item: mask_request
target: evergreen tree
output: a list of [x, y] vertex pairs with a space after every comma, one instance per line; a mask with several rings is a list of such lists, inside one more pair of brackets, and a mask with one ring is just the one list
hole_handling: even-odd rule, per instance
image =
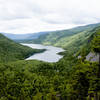
[[99, 68], [98, 71], [99, 69], [98, 74], [99, 78], [100, 76], [100, 31], [99, 29], [94, 37], [94, 39], [92, 41], [92, 50], [99, 55], [99, 66], [98, 64]]

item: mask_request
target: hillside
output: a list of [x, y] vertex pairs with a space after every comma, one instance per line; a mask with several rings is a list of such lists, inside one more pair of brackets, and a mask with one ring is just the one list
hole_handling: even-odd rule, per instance
[[[71, 50], [69, 54], [66, 50], [67, 53], [64, 54], [64, 58], [59, 61], [60, 62], [54, 63], [49, 63], [33, 60], [35, 61], [30, 61], [20, 60], [12, 62], [0, 63], [0, 100], [100, 100], [98, 99], [93, 99], [96, 98], [100, 98], [100, 62], [91, 62], [86, 60], [87, 51], [89, 50], [89, 52], [93, 50], [93, 52], [98, 53], [100, 54], [100, 27], [97, 28], [91, 31], [91, 32], [95, 33], [89, 37], [88, 40], [87, 45], [81, 45], [82, 47], [82, 49], [78, 50], [80, 55], [81, 55], [81, 58], [77, 59], [77, 56], [73, 56], [73, 54]], [[1, 39], [0, 40], [4, 39], [4, 36], [1, 35]], [[9, 40], [9, 42], [13, 42], [11, 41]], [[11, 43], [10, 47], [12, 45]], [[77, 45], [78, 44], [74, 45], [77, 46]]]
[[84, 26], [78, 27], [71, 29], [59, 31], [54, 32], [50, 32], [50, 33], [45, 35], [41, 35], [39, 38], [34, 40], [28, 41], [27, 42], [33, 43], [37, 43], [47, 45], [52, 45], [61, 47], [65, 49], [71, 48], [73, 49], [77, 49], [77, 50], [81, 48], [81, 46], [82, 46], [88, 42], [85, 42], [89, 40], [87, 39], [96, 31], [94, 30], [95, 28], [100, 26], [100, 23], [96, 24], [92, 24]]
[[16, 43], [2, 35], [1, 33], [0, 35], [0, 62], [4, 62], [13, 61], [20, 59], [24, 59], [30, 55], [34, 54], [35, 53], [39, 52], [42, 50], [38, 50], [27, 47], [22, 45], [18, 43]]
[[[78, 35], [84, 37], [80, 39], [80, 41], [84, 40], [80, 45], [79, 42], [73, 42], [72, 40], [77, 38], [76, 35], [77, 34], [73, 35], [73, 39], [70, 39], [74, 45], [70, 45], [73, 47], [66, 49], [64, 56], [59, 62], [55, 63], [48, 63], [40, 61], [35, 60], [33, 61], [20, 60], [18, 59], [22, 59], [26, 56], [25, 53], [30, 54], [28, 53], [34, 50], [29, 48], [28, 48], [12, 41], [0, 34], [0, 58], [2, 60], [1, 58], [4, 58], [5, 63], [0, 63], [0, 100], [100, 100], [98, 99], [93, 99], [96, 98], [100, 98], [100, 60], [98, 64], [98, 62], [91, 62], [86, 60], [86, 57], [89, 52], [99, 53], [100, 55], [100, 27], [97, 27], [88, 32], [86, 36], [86, 32], [80, 33], [82, 35]], [[77, 48], [82, 47], [75, 53], [72, 52], [77, 49]], [[82, 58], [76, 59], [79, 54]], [[9, 61], [11, 60], [15, 60], [17, 61], [9, 62]], [[86, 41], [85, 42], [85, 37], [86, 39]], [[69, 52], [66, 51], [68, 50]]]

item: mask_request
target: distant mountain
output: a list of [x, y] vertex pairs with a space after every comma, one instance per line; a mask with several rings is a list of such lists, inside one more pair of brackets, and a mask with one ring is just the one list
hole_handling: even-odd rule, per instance
[[41, 35], [47, 34], [49, 32], [40, 32], [36, 33], [31, 33], [23, 34], [19, 34], [5, 33], [1, 33], [10, 39], [17, 41], [20, 40], [29, 40], [36, 39]]
[[7, 64], [8, 61], [12, 61], [24, 59], [30, 55], [34, 54], [35, 53], [39, 52], [42, 50], [33, 49], [26, 46], [24, 46], [18, 43], [16, 43], [13, 41], [5, 37], [4, 35], [0, 34], [0, 64], [2, 62], [6, 62]]
[[52, 45], [61, 47], [67, 49], [69, 48], [76, 49], [74, 48], [79, 49], [81, 45], [82, 47], [84, 43], [88, 43], [85, 41], [88, 41], [88, 38], [92, 36], [90, 35], [93, 35], [94, 32], [97, 27], [100, 27], [100, 23], [96, 24], [92, 24], [84, 26], [82, 26], [66, 30], [57, 31], [53, 32], [51, 32], [48, 34], [42, 35], [37, 39], [32, 40], [28, 41], [25, 42], [33, 43], [37, 43], [47, 45]]
[[24, 43], [33, 43], [47, 45], [51, 45], [61, 47], [65, 49], [71, 50], [75, 51], [79, 49], [88, 42], [88, 38], [90, 38], [94, 33], [96, 28], [99, 27], [100, 27], [100, 23], [96, 23], [98, 24], [93, 24], [82, 26], [77, 27], [70, 29], [57, 31], [47, 32], [42, 32], [31, 34], [22, 34], [18, 35], [12, 34], [5, 34], [4, 32], [4, 35], [11, 39], [21, 43], [23, 42]]

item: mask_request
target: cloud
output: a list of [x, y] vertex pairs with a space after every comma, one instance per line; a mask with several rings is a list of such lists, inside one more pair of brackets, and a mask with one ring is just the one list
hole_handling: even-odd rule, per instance
[[18, 33], [32, 33], [42, 31], [48, 31], [62, 29], [67, 29], [76, 26], [88, 24], [100, 22], [100, 8], [99, 3], [100, 5], [100, 0], [0, 0], [0, 32]]

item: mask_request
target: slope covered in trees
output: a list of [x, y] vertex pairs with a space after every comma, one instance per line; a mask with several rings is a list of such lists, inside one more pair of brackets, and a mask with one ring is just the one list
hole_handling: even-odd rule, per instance
[[[99, 100], [100, 96], [100, 78], [98, 73], [100, 73], [99, 68], [99, 63], [97, 62], [92, 62], [86, 61], [86, 56], [90, 51], [98, 53], [100, 53], [100, 27], [98, 27], [90, 31], [94, 33], [93, 34], [89, 36], [85, 44], [86, 45], [80, 45], [83, 47], [74, 54], [73, 50], [69, 48], [70, 53], [66, 51], [64, 54], [64, 58], [59, 61], [60, 62], [54, 63], [49, 63], [33, 60], [35, 61], [28, 61], [20, 60], [12, 62], [5, 63], [1, 63], [0, 66], [0, 100]], [[81, 59], [77, 59], [78, 54], [79, 55], [81, 55]], [[78, 45], [73, 45], [74, 48], [78, 47]]]
[[38, 50], [27, 47], [22, 45], [18, 43], [16, 43], [2, 35], [1, 33], [0, 35], [0, 62], [4, 62], [13, 61], [20, 59], [24, 59], [30, 55], [34, 54], [35, 53], [39, 52], [42, 50]]
[[75, 47], [76, 44], [76, 48], [77, 46], [79, 50], [82, 45], [83, 47], [84, 42], [85, 44], [87, 40], [88, 42], [88, 38], [94, 33], [94, 28], [98, 27], [99, 25], [100, 27], [100, 23], [97, 24], [93, 24], [84, 26], [78, 27], [71, 29], [59, 31], [51, 32], [48, 34], [40, 36], [39, 38], [34, 40], [28, 41], [29, 42], [34, 43], [38, 43], [46, 45], [50, 45], [59, 46], [66, 49], [69, 48]]

